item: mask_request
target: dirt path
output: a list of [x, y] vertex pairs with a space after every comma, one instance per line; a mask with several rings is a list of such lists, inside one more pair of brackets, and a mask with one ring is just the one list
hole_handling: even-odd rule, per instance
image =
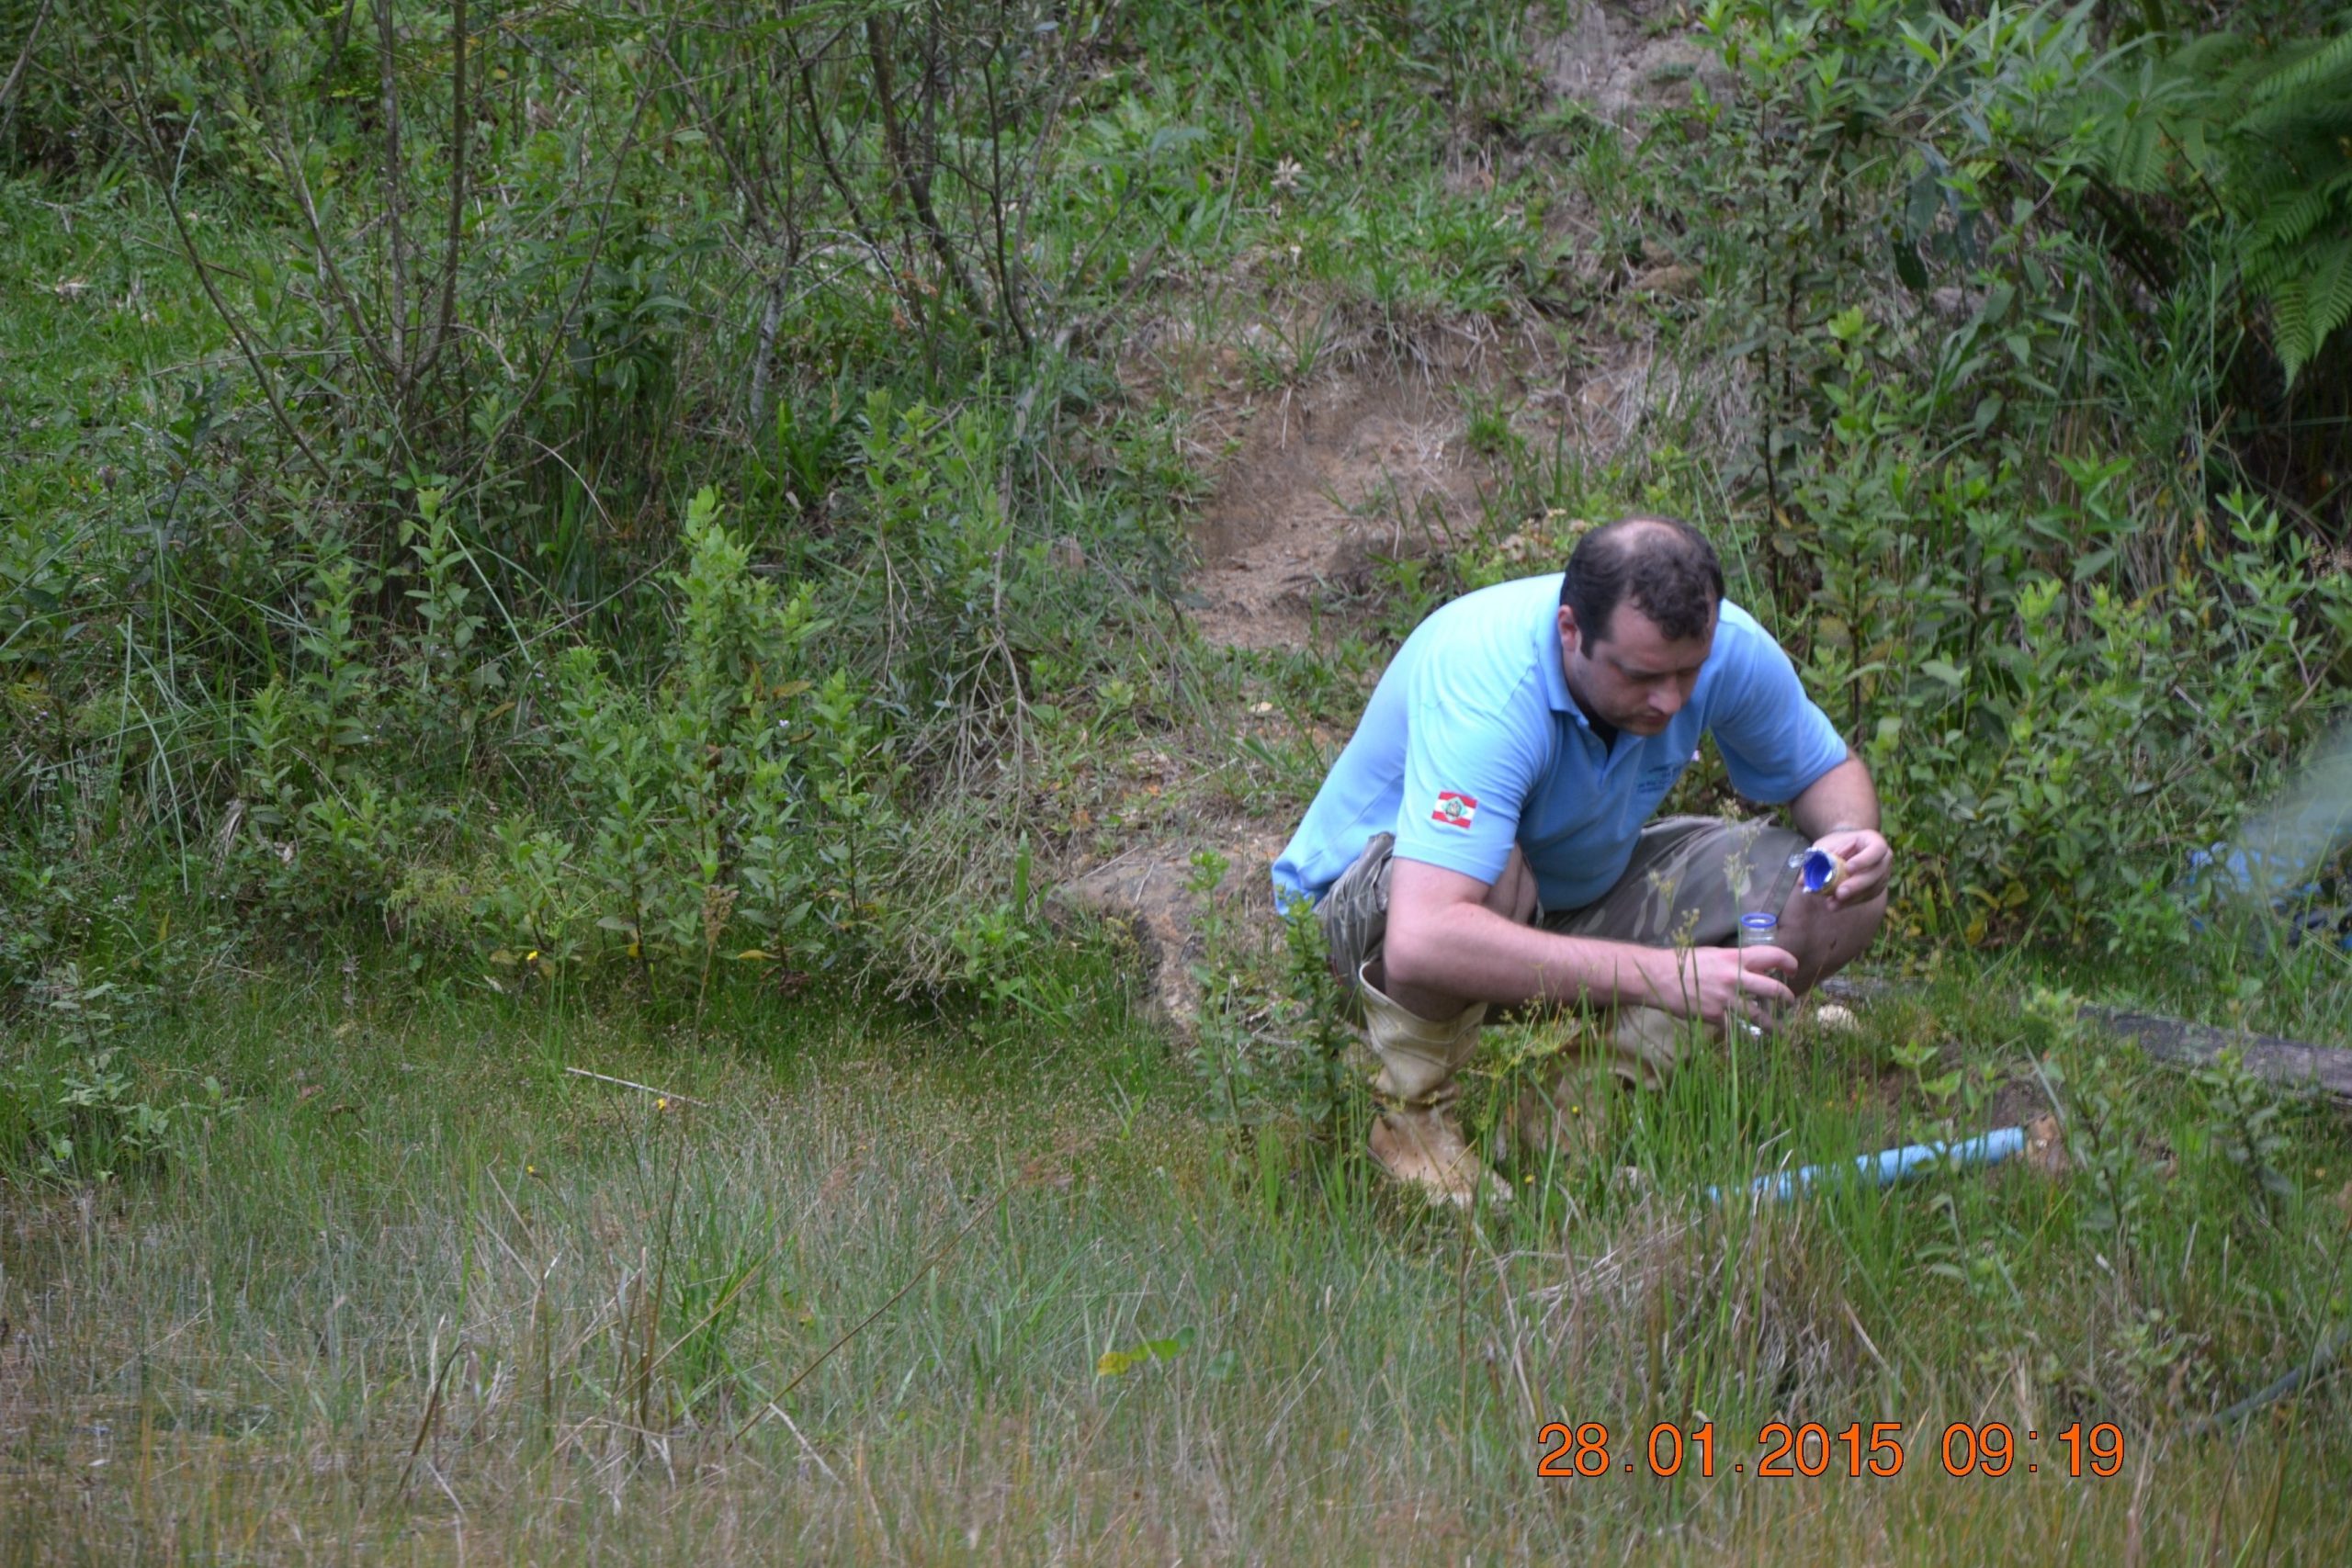
[[[1325, 319], [1245, 321], [1212, 333], [1189, 322], [1168, 325], [1131, 345], [1132, 386], [1188, 389], [1204, 459], [1217, 465], [1218, 483], [1193, 534], [1200, 564], [1187, 583], [1192, 626], [1208, 647], [1256, 651], [1310, 648], [1320, 618], [1374, 590], [1384, 563], [1451, 552], [1485, 519], [1501, 476], [1470, 444], [1471, 402], [1506, 393], [1525, 417], [1564, 433], [1586, 455], [1604, 458], [1636, 434], [1645, 415], [1686, 395], [1671, 367], [1655, 361], [1647, 336], [1596, 332], [1566, 364], [1531, 339], [1507, 345], [1490, 322], [1438, 323], [1410, 345]], [[1189, 890], [1194, 852], [1213, 849], [1230, 863], [1218, 897], [1246, 919], [1271, 916], [1267, 872], [1294, 824], [1205, 821], [1193, 833], [1136, 844], [1064, 887], [1065, 900], [1130, 923], [1155, 974], [1155, 1002], [1181, 1030], [1195, 1016], [1200, 896]], [[1688, 101], [1692, 80], [1714, 69], [1713, 49], [1667, 0], [1592, 0], [1566, 31], [1542, 39], [1532, 58], [1551, 95], [1628, 132], [1657, 109]], [[1679, 293], [1697, 274], [1664, 246], [1645, 245], [1641, 258], [1604, 282], [1652, 296]], [[1252, 357], [1298, 356], [1306, 344], [1317, 373], [1279, 389], [1235, 393]], [[1446, 169], [1449, 183], [1465, 193], [1494, 187], [1494, 166], [1466, 151]], [[1578, 247], [1599, 231], [1591, 214], [1564, 200], [1554, 237]]]
[[1417, 558], [1447, 549], [1479, 519], [1483, 468], [1466, 449], [1461, 409], [1443, 389], [1367, 371], [1334, 376], [1310, 389], [1269, 399], [1250, 416], [1248, 433], [1194, 535], [1202, 563], [1190, 586], [1202, 602], [1192, 616], [1197, 634], [1210, 645], [1251, 649], [1306, 647], [1318, 599], [1369, 590], [1381, 560]]
[[[1573, 366], [1531, 341], [1508, 350], [1491, 325], [1470, 322], [1431, 333], [1407, 355], [1332, 340], [1322, 356], [1347, 366], [1300, 387], [1252, 399], [1211, 425], [1238, 441], [1193, 537], [1202, 562], [1192, 581], [1196, 632], [1210, 645], [1255, 649], [1307, 646], [1317, 600], [1351, 597], [1369, 588], [1380, 561], [1447, 550], [1476, 522], [1495, 476], [1469, 447], [1464, 394], [1509, 383], [1513, 400], [1535, 420], [1569, 431], [1580, 450], [1604, 457], [1634, 434], [1648, 409], [1673, 405], [1686, 394], [1670, 367], [1657, 364], [1647, 341], [1599, 329], [1579, 345]], [[1693, 82], [1721, 75], [1713, 47], [1670, 0], [1589, 0], [1566, 31], [1542, 39], [1532, 59], [1551, 96], [1624, 131], [1637, 133], [1650, 114], [1688, 102]], [[1697, 269], [1655, 241], [1607, 284], [1646, 295], [1673, 296], [1696, 287]], [[1448, 183], [1464, 195], [1495, 186], [1493, 162], [1465, 146], [1446, 170]], [[1269, 342], [1286, 347], [1322, 328], [1271, 322], [1245, 324], [1237, 335], [1248, 345]], [[1577, 192], [1564, 192], [1556, 238], [1574, 243], [1598, 238]], [[1609, 270], [1603, 257], [1590, 257], [1593, 274]]]

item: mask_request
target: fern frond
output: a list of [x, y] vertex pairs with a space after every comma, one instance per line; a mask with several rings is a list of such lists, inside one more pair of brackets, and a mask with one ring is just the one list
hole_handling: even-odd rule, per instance
[[2352, 27], [2325, 37], [2275, 47], [2248, 34], [2216, 33], [2184, 41], [2165, 58], [2120, 69], [2093, 90], [2087, 124], [2095, 156], [2118, 188], [2193, 197], [2192, 183], [2206, 182], [2222, 208], [2223, 231], [2243, 288], [2267, 308], [2274, 349], [2291, 381], [2334, 335], [2352, 326]]
[[2340, 85], [2330, 84], [2326, 91], [2280, 98], [2248, 109], [2234, 121], [2236, 129], [2249, 133], [2277, 136], [2324, 135], [2352, 123], [2352, 81]]
[[2179, 44], [2163, 60], [2165, 73], [2212, 85], [2261, 76], [2266, 63], [2261, 56], [2249, 54], [2250, 39], [2245, 35], [2224, 30], [2200, 34]]
[[2301, 242], [2339, 208], [2335, 191], [2326, 187], [2307, 187], [2259, 207], [2245, 243], [2249, 252], [2281, 248]]
[[2352, 322], [2352, 233], [2339, 238], [2333, 246], [2314, 257], [2309, 289], [2309, 324], [2314, 349], [2348, 322]]
[[[2204, 162], [2196, 150], [2222, 138], [2242, 109], [2236, 101], [2218, 98], [2212, 71], [2183, 68], [2186, 48], [2166, 61], [2143, 60], [2136, 76], [2126, 84], [2110, 79], [2091, 92], [2091, 139], [2101, 172], [2120, 189], [2155, 191], [2169, 184], [2169, 168], [2176, 147], [2186, 149], [2201, 168]], [[2239, 41], [2224, 35], [2197, 42], [2234, 46]], [[2208, 47], [2199, 55], [2217, 53]]]
[[2312, 356], [2312, 345], [2308, 328], [2310, 320], [2303, 283], [2301, 278], [2283, 279], [2267, 293], [2273, 328], [2273, 345], [2290, 385], [2301, 367]]
[[2255, 285], [2267, 298], [2273, 327], [2273, 344], [2290, 385], [2332, 335], [2352, 321], [2352, 234], [2318, 248], [2306, 248], [2294, 258], [2300, 264], [2292, 275], [2278, 276], [2266, 287]]
[[2313, 182], [2311, 172], [2295, 162], [2278, 155], [2272, 143], [2243, 142], [2234, 147], [2231, 180], [2242, 208], [2252, 209], [2276, 203], [2310, 188]]
[[2255, 105], [2269, 105], [2291, 95], [2300, 96], [2325, 86], [2339, 90], [2352, 85], [2352, 30], [2346, 31], [2264, 71], [2250, 85], [2249, 99]]
[[2266, 118], [2262, 133], [2284, 144], [2335, 141], [2339, 128], [2352, 113], [2352, 81], [2342, 86], [2343, 98], [2329, 97], [2304, 101], [2298, 106], [2303, 112], [2290, 118], [2283, 116], [2274, 122]]

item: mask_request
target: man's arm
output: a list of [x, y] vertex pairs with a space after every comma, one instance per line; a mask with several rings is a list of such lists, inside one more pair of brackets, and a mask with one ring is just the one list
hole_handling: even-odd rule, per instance
[[1549, 933], [1487, 906], [1489, 885], [1441, 867], [1399, 857], [1392, 862], [1388, 919], [1382, 957], [1386, 992], [1407, 1009], [1426, 1017], [1450, 1017], [1472, 1001], [1508, 1004], [1539, 998], [1574, 1005], [1645, 1005], [1719, 1024], [1726, 1012], [1750, 1017], [1765, 1004], [1792, 1002], [1794, 993], [1770, 972], [1795, 969], [1794, 956], [1776, 947], [1678, 950]]
[[1813, 782], [1790, 803], [1791, 818], [1798, 830], [1813, 840], [1815, 847], [1839, 856], [1845, 863], [1846, 872], [1829, 896], [1832, 904], [1840, 908], [1866, 901], [1883, 891], [1892, 865], [1891, 849], [1879, 830], [1881, 807], [1867, 767], [1849, 751], [1847, 759]]

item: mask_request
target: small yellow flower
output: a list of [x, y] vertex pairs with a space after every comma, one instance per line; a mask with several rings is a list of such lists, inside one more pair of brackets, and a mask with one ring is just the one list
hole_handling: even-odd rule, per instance
[[657, 1097], [656, 1105], [657, 1111], [666, 1111], [669, 1105], [668, 1097]]
[[537, 961], [540, 955], [538, 950], [532, 950], [526, 953], [526, 962]]

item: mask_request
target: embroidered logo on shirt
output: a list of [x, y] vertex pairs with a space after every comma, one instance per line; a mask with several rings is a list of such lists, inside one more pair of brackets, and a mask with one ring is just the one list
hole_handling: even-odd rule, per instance
[[1476, 797], [1454, 791], [1440, 791], [1430, 818], [1434, 822], [1467, 830], [1471, 828], [1478, 802]]

